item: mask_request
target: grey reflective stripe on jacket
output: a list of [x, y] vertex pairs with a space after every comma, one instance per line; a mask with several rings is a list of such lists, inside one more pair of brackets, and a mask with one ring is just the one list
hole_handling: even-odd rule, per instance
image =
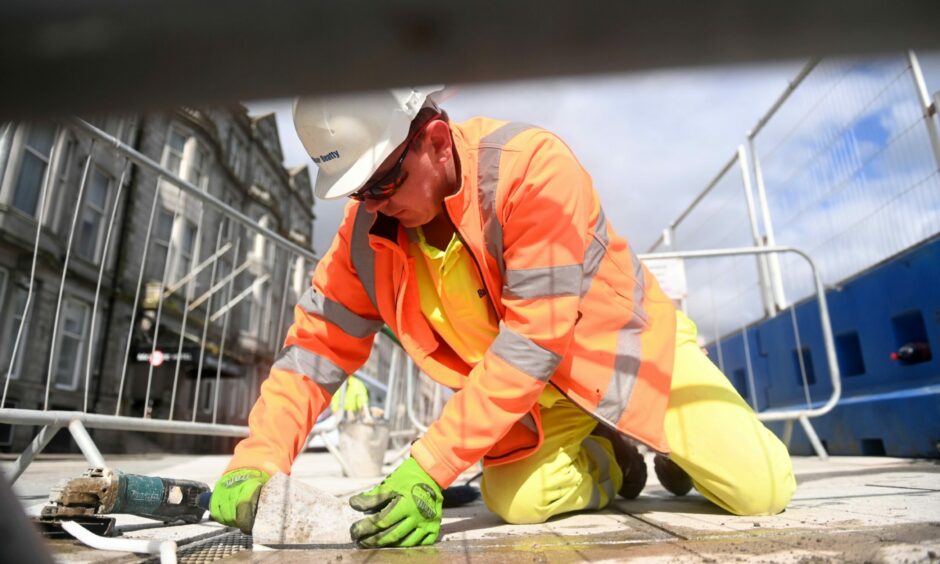
[[583, 276], [581, 265], [571, 265], [524, 269], [507, 270], [504, 293], [507, 297], [518, 298], [532, 298], [555, 297], [570, 295], [579, 295]]
[[[487, 250], [496, 259], [504, 285], [503, 292], [506, 297], [527, 299], [566, 296], [583, 296], [588, 293], [606, 255], [610, 241], [607, 235], [607, 219], [602, 208], [598, 213], [591, 239], [581, 264], [536, 268], [507, 270], [503, 258], [503, 228], [496, 213], [496, 190], [499, 185], [499, 164], [503, 146], [518, 134], [532, 127], [525, 124], [509, 123], [486, 136], [480, 146], [479, 187], [480, 210], [483, 220], [483, 232]], [[646, 315], [642, 312], [643, 292], [643, 272], [636, 255], [632, 255], [637, 283], [634, 293], [634, 314], [617, 336], [617, 349], [611, 381], [597, 408], [598, 415], [616, 425], [630, 401], [640, 364], [640, 335], [646, 324]], [[548, 382], [562, 358], [526, 338], [507, 330], [501, 323], [499, 333], [489, 350], [514, 367], [538, 380]]]
[[503, 255], [504, 246], [503, 229], [496, 212], [496, 193], [499, 183], [499, 170], [502, 150], [505, 145], [519, 134], [534, 127], [523, 123], [507, 123], [482, 139], [479, 151], [479, 199], [486, 248], [497, 262], [504, 285], [504, 294], [511, 298], [536, 298], [586, 294], [604, 256], [608, 242], [605, 217], [601, 209], [595, 228], [591, 244], [586, 251], [582, 265], [569, 265], [530, 269], [506, 270]]
[[365, 205], [360, 205], [357, 210], [357, 214], [354, 223], [350, 245], [350, 259], [361, 283], [376, 310], [378, 310], [375, 280], [375, 253], [369, 242], [369, 232], [374, 222], [376, 216], [366, 210]]
[[605, 255], [609, 241], [607, 234], [605, 213], [600, 208], [591, 244], [586, 249], [583, 261], [583, 277], [581, 283], [580, 294], [582, 297], [589, 291], [591, 284], [599, 269], [601, 263]]
[[504, 293], [507, 297], [528, 299], [574, 295], [583, 297], [588, 291], [604, 257], [608, 243], [604, 213], [600, 210], [591, 243], [586, 250], [582, 264], [526, 269], [510, 269], [506, 271]]
[[383, 321], [370, 319], [360, 316], [339, 303], [324, 296], [310, 286], [297, 303], [305, 312], [315, 315], [332, 323], [349, 335], [356, 338], [363, 338], [375, 334], [383, 325]]
[[345, 380], [347, 375], [344, 370], [324, 357], [293, 345], [282, 349], [271, 369], [285, 370], [299, 374], [305, 375], [328, 391], [332, 396]]
[[[532, 127], [525, 124], [509, 123], [485, 137], [480, 148], [479, 197], [486, 248], [497, 261], [504, 284], [504, 295], [510, 298], [545, 298], [572, 295], [583, 296], [587, 294], [605, 256], [609, 242], [605, 213], [600, 209], [589, 244], [584, 254], [582, 264], [539, 268], [506, 270], [503, 255], [503, 229], [496, 213], [496, 191], [499, 184], [499, 166], [502, 147], [518, 134]], [[628, 406], [639, 370], [641, 355], [641, 335], [648, 321], [642, 307], [644, 284], [642, 266], [631, 250], [636, 285], [634, 289], [633, 304], [634, 309], [631, 318], [618, 333], [615, 363], [609, 385], [597, 408], [597, 415], [615, 426]], [[501, 323], [499, 334], [490, 349], [513, 366], [539, 380], [548, 381], [561, 358], [556, 361], [540, 354], [536, 347], [545, 353], [553, 354], [521, 336], [504, 330]]]
[[537, 380], [547, 382], [563, 358], [559, 355], [542, 347], [528, 338], [507, 328], [501, 321], [498, 334], [490, 346], [488, 352], [497, 356], [511, 366]]
[[487, 250], [497, 262], [501, 279], [506, 280], [505, 266], [503, 255], [503, 230], [496, 213], [496, 193], [499, 181], [499, 173], [502, 150], [506, 143], [521, 133], [534, 127], [523, 123], [508, 123], [483, 137], [480, 143], [478, 154], [478, 195], [482, 218], [483, 232]]
[[634, 308], [630, 319], [617, 335], [616, 355], [613, 376], [597, 408], [596, 414], [614, 425], [618, 422], [627, 408], [635, 384], [641, 361], [641, 335], [647, 324], [648, 317], [642, 307], [645, 283], [641, 264], [638, 258], [631, 250], [631, 259], [633, 263], [636, 280], [634, 291]]

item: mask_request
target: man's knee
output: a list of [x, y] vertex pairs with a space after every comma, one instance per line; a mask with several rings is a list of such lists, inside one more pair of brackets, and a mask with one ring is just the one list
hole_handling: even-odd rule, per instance
[[545, 522], [549, 516], [547, 513], [540, 511], [533, 506], [523, 501], [516, 503], [498, 507], [490, 507], [491, 511], [499, 516], [504, 521], [509, 524], [539, 524]]
[[731, 512], [737, 515], [747, 516], [766, 515], [773, 515], [782, 512], [790, 502], [796, 485], [776, 484], [768, 490], [744, 492], [735, 499], [729, 505]]
[[507, 523], [514, 524], [536, 524], [544, 522], [551, 516], [545, 507], [540, 506], [540, 500], [546, 495], [537, 480], [530, 479], [523, 481], [520, 486], [517, 480], [504, 479], [499, 472], [485, 473], [481, 486], [483, 500], [488, 509]]
[[796, 484], [791, 465], [788, 460], [784, 468], [778, 468], [776, 472], [768, 472], [762, 475], [754, 475], [745, 480], [740, 481], [726, 492], [722, 499], [726, 509], [735, 514], [744, 516], [773, 515], [782, 512], [789, 503], [795, 491]]

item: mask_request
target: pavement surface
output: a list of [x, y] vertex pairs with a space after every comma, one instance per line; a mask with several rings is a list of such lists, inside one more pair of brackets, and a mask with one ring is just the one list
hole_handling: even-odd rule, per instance
[[[940, 562], [940, 460], [915, 460], [880, 457], [834, 457], [824, 462], [807, 456], [793, 458], [799, 487], [787, 511], [770, 517], [739, 517], [727, 514], [694, 492], [680, 499], [666, 492], [656, 481], [650, 458], [648, 486], [637, 500], [619, 500], [605, 510], [558, 517], [539, 525], [506, 525], [488, 511], [481, 501], [445, 512], [441, 541], [430, 548], [363, 550], [349, 544], [269, 548], [253, 544], [251, 537], [208, 521], [199, 524], [170, 526], [134, 516], [117, 516], [116, 530], [125, 538], [175, 540], [179, 562], [332, 562], [345, 564], [363, 562], [614, 562], [619, 561], [660, 562]], [[212, 484], [226, 466], [228, 456], [105, 456], [110, 465], [126, 472], [198, 480]], [[37, 515], [51, 489], [58, 481], [80, 475], [87, 465], [81, 457], [39, 457], [13, 487], [27, 514]], [[295, 465], [292, 477], [339, 497], [346, 497], [379, 482], [378, 478], [344, 478], [336, 461], [327, 453], [304, 453]], [[91, 549], [72, 539], [45, 541], [57, 562], [157, 562], [152, 556]], [[2, 465], [5, 471], [12, 463], [8, 458]]]

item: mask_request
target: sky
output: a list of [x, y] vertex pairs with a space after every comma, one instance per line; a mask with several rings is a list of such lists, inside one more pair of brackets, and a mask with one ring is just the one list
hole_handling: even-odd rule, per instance
[[[746, 134], [768, 110], [806, 62], [801, 60], [741, 66], [681, 68], [649, 72], [469, 85], [447, 85], [453, 94], [442, 104], [455, 122], [478, 115], [530, 123], [553, 131], [566, 141], [593, 179], [610, 223], [639, 252], [646, 252], [665, 227], [686, 208], [746, 140]], [[290, 116], [290, 99], [246, 102], [251, 114], [276, 111], [286, 166], [305, 164], [316, 170], [296, 136]], [[322, 257], [336, 232], [345, 200], [317, 201], [314, 241], [315, 252]], [[940, 89], [940, 56], [921, 57], [930, 92]], [[859, 132], [860, 137], [885, 135], [876, 122]]]

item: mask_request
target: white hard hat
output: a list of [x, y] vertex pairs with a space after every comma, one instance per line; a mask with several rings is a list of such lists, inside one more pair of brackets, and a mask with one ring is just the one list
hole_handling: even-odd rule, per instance
[[407, 137], [411, 122], [422, 108], [435, 102], [429, 99], [430, 94], [443, 90], [443, 85], [389, 90], [355, 95], [320, 97], [301, 97], [295, 100], [293, 108], [294, 125], [300, 140], [318, 168], [314, 191], [316, 196], [323, 199], [331, 199], [345, 197], [362, 187], [384, 161]]

